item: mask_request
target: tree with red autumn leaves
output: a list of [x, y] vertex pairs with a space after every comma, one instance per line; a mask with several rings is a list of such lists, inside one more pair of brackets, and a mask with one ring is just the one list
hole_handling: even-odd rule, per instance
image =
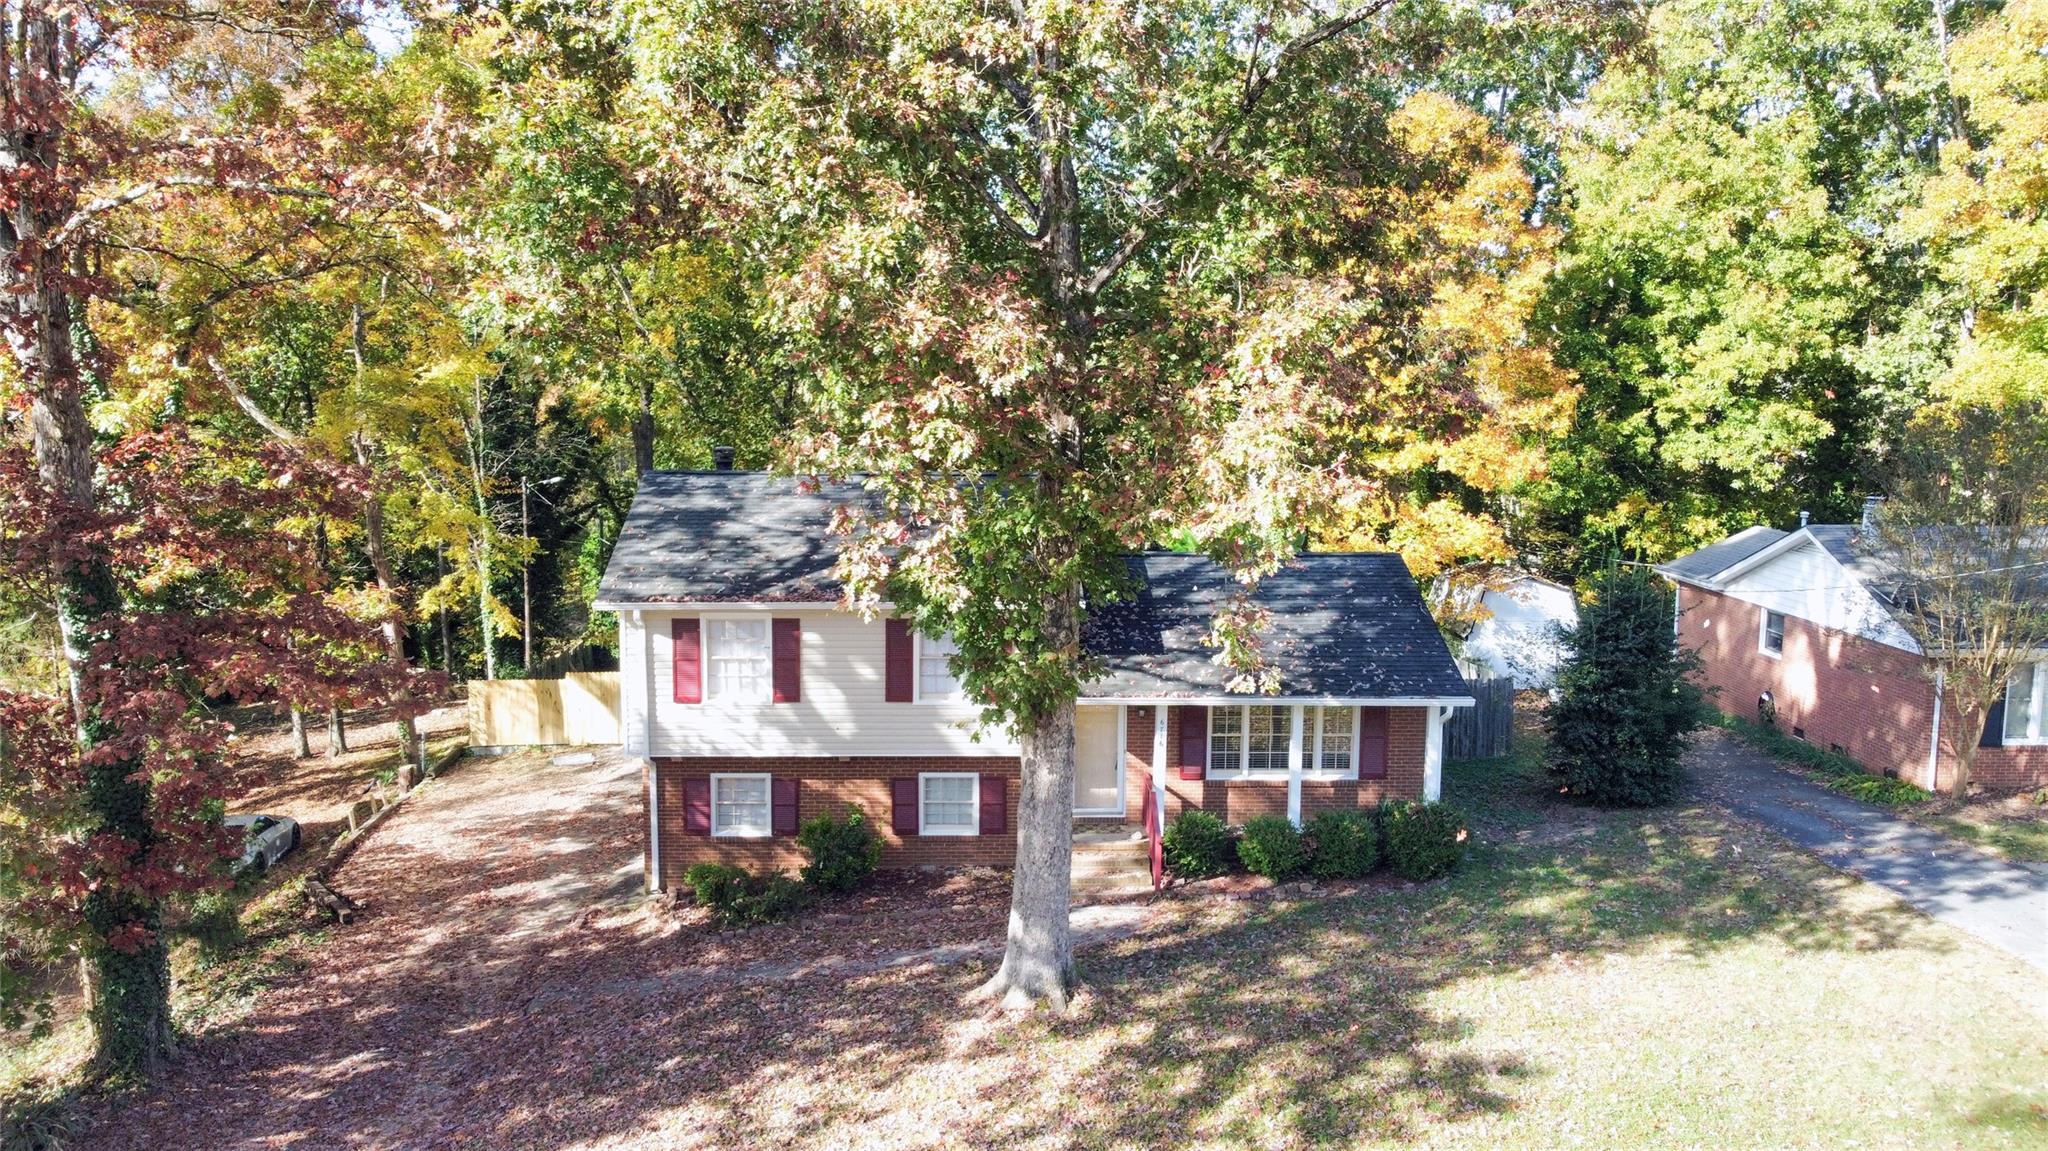
[[16, 404], [0, 446], [0, 574], [55, 608], [62, 636], [69, 700], [10, 693], [0, 697], [0, 798], [14, 815], [0, 825], [0, 891], [8, 910], [0, 946], [0, 1023], [24, 1011], [24, 970], [72, 949], [84, 956], [99, 1070], [114, 1075], [153, 1073], [171, 1048], [168, 967], [160, 920], [166, 895], [211, 883], [227, 844], [215, 821], [233, 776], [221, 753], [227, 727], [209, 714], [207, 701], [363, 702], [404, 692], [404, 668], [384, 655], [376, 624], [323, 595], [321, 577], [284, 525], [362, 502], [365, 478], [318, 466], [281, 445], [258, 450], [202, 438], [174, 416], [117, 438], [103, 435], [88, 416], [113, 367], [94, 340], [95, 301], [119, 299], [123, 286], [110, 272], [109, 236], [122, 218], [177, 198], [318, 203], [331, 219], [393, 200], [376, 180], [337, 164], [290, 118], [270, 113], [196, 62], [215, 57], [259, 73], [267, 50], [287, 55], [346, 26], [342, 8], [264, 3], [139, 5], [9, 0], [0, 20], [0, 279]]

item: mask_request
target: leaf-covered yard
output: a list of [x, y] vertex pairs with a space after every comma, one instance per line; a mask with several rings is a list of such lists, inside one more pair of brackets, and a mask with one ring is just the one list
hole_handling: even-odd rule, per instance
[[1071, 1016], [1012, 1018], [961, 1001], [988, 972], [986, 959], [861, 971], [878, 957], [993, 936], [1003, 923], [1005, 888], [997, 876], [904, 882], [795, 924], [720, 936], [691, 912], [636, 909], [636, 772], [614, 759], [568, 768], [534, 756], [472, 762], [424, 792], [354, 856], [336, 882], [370, 905], [356, 927], [334, 930], [299, 975], [263, 994], [240, 1022], [195, 1042], [166, 1084], [102, 1109], [86, 1143], [96, 1147], [699, 1147], [1590, 1146], [2025, 1147], [2048, 1138], [2048, 985], [2025, 967], [1690, 802], [1655, 814], [1606, 814], [1552, 803], [1527, 762], [1454, 765], [1446, 791], [1475, 809], [1481, 847], [1461, 875], [1439, 884], [1244, 896], [1241, 884], [1193, 889], [1154, 904], [1141, 934], [1083, 952], [1088, 989]]

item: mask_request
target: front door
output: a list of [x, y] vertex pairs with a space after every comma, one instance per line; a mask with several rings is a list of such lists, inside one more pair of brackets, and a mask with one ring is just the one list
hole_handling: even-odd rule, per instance
[[1075, 809], [1077, 814], [1123, 817], [1124, 811], [1119, 749], [1117, 745], [1119, 707], [1113, 706], [1077, 707], [1076, 721]]

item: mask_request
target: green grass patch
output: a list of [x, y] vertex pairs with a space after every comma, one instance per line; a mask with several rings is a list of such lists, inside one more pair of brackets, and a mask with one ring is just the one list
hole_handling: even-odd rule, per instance
[[1980, 804], [1962, 808], [1913, 814], [1914, 818], [1947, 834], [2016, 861], [2031, 862], [2048, 862], [2048, 809], [2037, 815], [2005, 818], [1982, 810]]
[[1870, 773], [1848, 756], [1824, 749], [1743, 717], [1729, 715], [1710, 708], [1707, 721], [1728, 731], [1756, 749], [1797, 768], [1825, 786], [1871, 804], [1891, 808], [1901, 808], [1924, 804], [1931, 798], [1927, 791], [1906, 781]]

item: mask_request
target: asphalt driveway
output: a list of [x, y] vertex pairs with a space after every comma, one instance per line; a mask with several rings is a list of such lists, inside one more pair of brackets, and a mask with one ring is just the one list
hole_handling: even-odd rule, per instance
[[1773, 831], [1838, 868], [1892, 891], [1925, 913], [2018, 956], [2048, 972], [2048, 866], [2013, 864], [1812, 782], [1715, 728], [1699, 736], [1690, 761], [1696, 787], [1714, 802]]

